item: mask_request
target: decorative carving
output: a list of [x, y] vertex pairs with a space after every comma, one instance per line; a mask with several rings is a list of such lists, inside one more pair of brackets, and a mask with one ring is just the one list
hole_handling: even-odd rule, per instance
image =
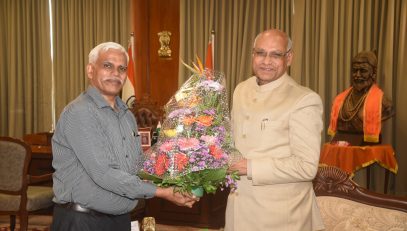
[[167, 31], [162, 31], [158, 33], [160, 45], [161, 46], [158, 51], [158, 55], [161, 57], [171, 57], [171, 52], [172, 52], [169, 46], [170, 40], [171, 32]]
[[337, 167], [331, 166], [321, 166], [318, 168], [318, 172], [313, 182], [315, 192], [316, 196], [323, 196], [338, 197], [378, 207], [393, 209], [402, 211], [407, 212], [407, 198], [383, 194], [372, 192], [358, 185], [353, 181], [351, 180], [349, 175], [345, 172]]
[[154, 132], [159, 121], [162, 121], [164, 114], [163, 108], [159, 106], [158, 103], [152, 100], [149, 95], [145, 95], [139, 100], [134, 100], [131, 104], [130, 110], [131, 110], [134, 115], [135, 115], [138, 127], [141, 128], [150, 127]]
[[335, 167], [327, 167], [322, 171], [318, 171], [317, 175], [314, 181], [314, 187], [315, 191], [327, 191], [328, 193], [337, 192], [342, 192], [347, 193], [351, 190], [355, 190], [355, 186], [347, 179], [349, 178], [348, 174]]

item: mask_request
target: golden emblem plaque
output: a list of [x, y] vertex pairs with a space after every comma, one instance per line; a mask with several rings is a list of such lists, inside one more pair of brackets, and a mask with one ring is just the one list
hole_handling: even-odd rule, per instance
[[171, 57], [171, 54], [172, 52], [169, 46], [171, 38], [170, 39], [171, 33], [172, 32], [166, 31], [162, 31], [158, 33], [160, 45], [158, 52], [159, 57]]

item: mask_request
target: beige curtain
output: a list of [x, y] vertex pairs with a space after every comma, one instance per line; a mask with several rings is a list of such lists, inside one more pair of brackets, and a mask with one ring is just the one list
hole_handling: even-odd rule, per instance
[[51, 100], [50, 96], [51, 82], [51, 68], [49, 21], [49, 13], [48, 0], [1, 0], [0, 5], [0, 61], [1, 65], [0, 72], [0, 135], [5, 136], [21, 137], [27, 133], [31, 133], [35, 131], [48, 131], [51, 127]]
[[[51, 57], [49, 0], [1, 0], [0, 5], [0, 62], [2, 66], [0, 70], [0, 135], [7, 136], [21, 137], [25, 134], [51, 130], [53, 121], [52, 88], [54, 84], [56, 114], [56, 120], [64, 107], [81, 92], [85, 89], [87, 84], [85, 72], [89, 51], [97, 44], [107, 41], [115, 41], [127, 47], [131, 22], [130, 13], [131, 0], [52, 0], [53, 63]], [[51, 76], [54, 71], [54, 80]]]
[[[226, 77], [229, 100], [231, 98], [234, 87], [240, 82], [251, 76], [251, 56], [252, 46], [256, 34], [268, 28], [279, 28], [285, 31], [290, 31], [291, 25], [290, 23], [291, 1], [281, 0], [268, 1], [266, 0], [231, 0], [227, 1], [207, 0], [197, 0], [193, 1], [181, 0], [180, 5], [180, 57], [185, 63], [190, 64], [195, 60], [195, 55], [197, 55], [203, 60], [205, 60], [207, 47], [211, 31], [215, 30], [215, 69], [224, 72]], [[181, 64], [179, 68], [179, 84], [184, 83], [191, 73]]]
[[[406, 59], [407, 51], [406, 37], [407, 25], [407, 0], [391, 0], [387, 1], [375, 0], [338, 0], [328, 1], [322, 0], [258, 1], [193, 1], [181, 0], [180, 33], [180, 58], [190, 63], [196, 54], [204, 58], [211, 29], [215, 29], [215, 69], [225, 72], [230, 97], [237, 84], [251, 76], [251, 51], [253, 40], [258, 32], [268, 28], [278, 28], [288, 33], [294, 41], [294, 59], [290, 73], [298, 82], [318, 92], [324, 101], [325, 110], [325, 129], [328, 122], [332, 100], [338, 93], [350, 86], [350, 74], [351, 58], [362, 50], [377, 50], [379, 63], [378, 69], [378, 83], [388, 98], [392, 100], [396, 111], [396, 117], [386, 122], [383, 129], [384, 142], [392, 144], [395, 149], [399, 165], [399, 173], [391, 178], [391, 191], [401, 195], [407, 195], [407, 182], [403, 179], [407, 174], [407, 156], [403, 153], [407, 148], [407, 143], [402, 140], [407, 134], [407, 109], [403, 104], [407, 99], [405, 91], [407, 83], [403, 76], [407, 71]], [[373, 175], [371, 184], [374, 190], [383, 192], [383, 167], [373, 166]], [[179, 83], [181, 84], [187, 79], [189, 74], [181, 65]], [[364, 184], [364, 171], [354, 178]], [[322, 139], [327, 141], [326, 128]]]
[[56, 115], [57, 119], [65, 106], [87, 88], [87, 78], [85, 70], [88, 60], [88, 54], [93, 47], [100, 43], [110, 41], [116, 42], [121, 44], [127, 49], [131, 21], [130, 16], [130, 4], [131, 0], [52, 0], [52, 4], [54, 21], [53, 27], [54, 51], [55, 97], [56, 101]]
[[395, 121], [391, 130], [394, 138], [393, 138], [399, 164], [399, 171], [396, 178], [395, 185], [396, 193], [399, 193], [403, 195], [407, 195], [407, 182], [405, 178], [407, 175], [407, 155], [405, 154], [407, 149], [407, 142], [405, 141], [407, 136], [407, 107], [405, 106], [407, 101], [407, 78], [406, 80], [407, 67], [407, 0], [404, 0], [395, 4], [396, 14], [396, 18], [394, 21], [395, 35], [394, 37], [395, 45], [393, 49], [394, 53], [394, 64], [390, 63], [388, 67], [392, 67], [390, 75], [393, 76], [393, 88], [391, 89], [393, 92], [393, 100], [396, 111]]
[[[329, 120], [331, 105], [334, 97], [350, 85], [351, 58], [361, 51], [366, 50], [376, 50], [378, 54], [378, 83], [385, 93], [386, 97], [393, 101], [396, 112], [396, 116], [383, 124], [383, 142], [393, 145], [399, 165], [399, 172], [395, 177], [392, 173], [390, 190], [401, 195], [407, 195], [407, 182], [403, 179], [407, 174], [407, 158], [403, 153], [407, 146], [402, 138], [407, 128], [406, 114], [407, 110], [401, 106], [400, 100], [406, 99], [406, 94], [402, 92], [407, 85], [404, 81], [402, 73], [406, 73], [406, 29], [407, 15], [406, 0], [393, 0], [385, 1], [375, 0], [354, 1], [350, 0], [320, 1], [308, 1], [294, 0], [295, 10], [293, 17], [293, 34], [295, 58], [291, 70], [291, 75], [304, 85], [308, 86], [318, 92], [323, 99], [325, 108], [325, 128], [327, 128]], [[383, 168], [376, 164], [371, 167], [371, 185], [373, 190], [383, 192], [384, 172]], [[358, 171], [354, 179], [362, 185], [366, 184], [365, 171]]]

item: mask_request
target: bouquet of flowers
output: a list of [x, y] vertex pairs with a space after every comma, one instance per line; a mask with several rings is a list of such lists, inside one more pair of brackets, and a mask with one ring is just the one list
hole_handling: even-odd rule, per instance
[[202, 196], [204, 191], [208, 193], [215, 193], [218, 188], [230, 187], [234, 191], [238, 177], [236, 173], [229, 174], [226, 170], [231, 163], [241, 158], [241, 154], [234, 148], [230, 130], [230, 120], [223, 74], [204, 69], [198, 58], [199, 66], [194, 64], [194, 68], [188, 66], [193, 72], [192, 76], [187, 80], [165, 106], [165, 119], [162, 125], [158, 140], [145, 154], [145, 159], [142, 170], [139, 174], [143, 179], [149, 180], [161, 187], [175, 186], [180, 192], [191, 192], [198, 196]]

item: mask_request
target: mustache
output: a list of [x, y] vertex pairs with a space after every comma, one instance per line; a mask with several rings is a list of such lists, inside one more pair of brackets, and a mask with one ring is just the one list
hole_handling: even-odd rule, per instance
[[275, 64], [270, 64], [266, 65], [260, 65], [260, 68], [265, 69], [273, 69], [273, 70], [277, 69]]
[[358, 83], [362, 83], [367, 81], [371, 79], [374, 80], [370, 77], [368, 78], [353, 78], [353, 82]]
[[123, 85], [125, 80], [115, 77], [105, 77], [101, 80], [104, 81], [114, 81], [120, 83], [122, 85]]

